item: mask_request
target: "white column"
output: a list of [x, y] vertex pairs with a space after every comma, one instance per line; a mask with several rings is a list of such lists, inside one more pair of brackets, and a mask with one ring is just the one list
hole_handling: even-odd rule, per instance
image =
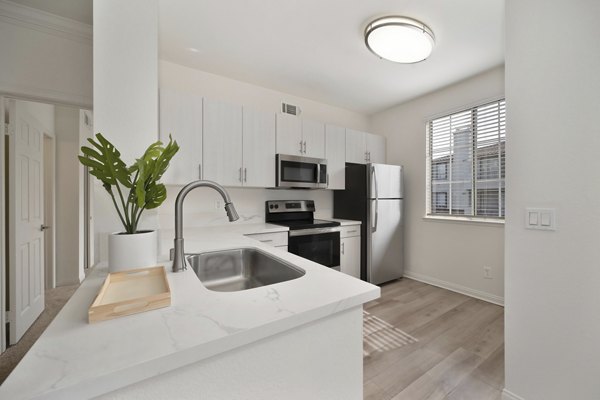
[[[93, 2], [94, 22], [94, 63], [94, 133], [100, 132], [118, 148], [125, 162], [129, 165], [144, 152], [147, 146], [158, 139], [158, 0], [97, 0]], [[124, 230], [108, 196], [98, 183], [94, 181], [95, 246], [101, 261], [106, 258], [106, 233]], [[153, 229], [156, 224], [143, 219], [142, 223], [145, 227]]]
[[94, 22], [94, 132], [100, 132], [111, 141], [121, 151], [124, 161], [128, 164], [141, 155], [147, 146], [158, 139], [158, 0], [101, 0], [93, 2]]

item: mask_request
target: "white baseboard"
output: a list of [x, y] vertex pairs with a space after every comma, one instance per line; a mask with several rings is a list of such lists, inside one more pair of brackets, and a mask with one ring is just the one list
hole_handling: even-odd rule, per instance
[[404, 277], [415, 280], [456, 292], [501, 306], [504, 306], [504, 298], [499, 296], [498, 296], [474, 289], [470, 288], [450, 282], [445, 281], [425, 275], [407, 270], [404, 270]]
[[511, 392], [506, 389], [503, 389], [502, 394], [502, 400], [524, 400], [522, 397], [518, 396]]

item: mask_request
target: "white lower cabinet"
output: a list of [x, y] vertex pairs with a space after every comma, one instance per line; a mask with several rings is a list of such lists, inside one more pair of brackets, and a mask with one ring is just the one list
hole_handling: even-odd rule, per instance
[[288, 233], [286, 230], [285, 232], [265, 233], [249, 233], [244, 235], [267, 245], [275, 247], [286, 247], [287, 251], [288, 241]]
[[341, 232], [340, 247], [340, 270], [344, 273], [360, 279], [361, 248], [360, 225], [353, 225], [351, 226], [344, 226]]

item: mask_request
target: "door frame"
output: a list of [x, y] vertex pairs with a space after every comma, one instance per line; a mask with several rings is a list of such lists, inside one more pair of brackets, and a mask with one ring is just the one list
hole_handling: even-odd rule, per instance
[[6, 287], [6, 259], [5, 236], [6, 221], [5, 212], [5, 143], [6, 139], [5, 120], [5, 97], [0, 94], [0, 127], [1, 131], [0, 150], [0, 354], [4, 352], [6, 348], [7, 339], [6, 334], [6, 295], [5, 291]]
[[[44, 224], [49, 223], [49, 230], [45, 231], [51, 234], [51, 241], [46, 233], [44, 236], [44, 240], [45, 280], [44, 284], [45, 290], [51, 289], [56, 287], [56, 230], [55, 226], [56, 200], [56, 142], [55, 134], [50, 132], [43, 132], [44, 172]], [[48, 160], [46, 158], [46, 148], [47, 142], [50, 146], [50, 151], [52, 155], [51, 181], [47, 181], [46, 169]], [[52, 248], [50, 258], [47, 252], [48, 245]], [[50, 202], [49, 209], [47, 203]], [[51, 188], [51, 193], [48, 192]]]

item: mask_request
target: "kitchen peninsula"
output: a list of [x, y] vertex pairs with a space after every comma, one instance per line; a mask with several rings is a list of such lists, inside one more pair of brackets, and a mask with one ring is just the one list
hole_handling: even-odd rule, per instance
[[[172, 292], [172, 303], [170, 307], [93, 324], [87, 323], [87, 311], [108, 271], [101, 266], [95, 268], [34, 346], [0, 388], [0, 399], [63, 399], [67, 398], [136, 399], [162, 398], [259, 399], [301, 398], [362, 399], [362, 304], [379, 297], [380, 288], [244, 236], [248, 233], [286, 232], [287, 228], [268, 224], [232, 224], [227, 226], [186, 231], [185, 251], [195, 253], [236, 248], [258, 248], [305, 271], [305, 276], [285, 282], [237, 292], [218, 292], [205, 289], [191, 268], [179, 273], [170, 273], [170, 262], [164, 262]], [[171, 232], [162, 232], [162, 249], [172, 239]]]

